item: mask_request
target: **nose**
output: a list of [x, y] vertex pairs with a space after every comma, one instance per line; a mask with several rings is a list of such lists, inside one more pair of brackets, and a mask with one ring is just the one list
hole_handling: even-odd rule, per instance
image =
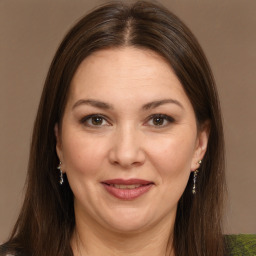
[[143, 136], [136, 128], [128, 127], [126, 128], [122, 128], [117, 130], [113, 138], [111, 149], [109, 153], [109, 159], [111, 163], [111, 164], [118, 165], [123, 168], [128, 169], [132, 168], [133, 167], [143, 165], [144, 162], [146, 157], [145, 152], [143, 149]]

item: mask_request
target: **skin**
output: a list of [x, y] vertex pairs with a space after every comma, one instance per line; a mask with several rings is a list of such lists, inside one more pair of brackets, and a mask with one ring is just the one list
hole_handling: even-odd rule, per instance
[[[207, 148], [208, 136], [208, 126], [198, 129], [193, 108], [182, 86], [168, 63], [157, 54], [149, 50], [144, 50], [131, 47], [102, 50], [94, 53], [85, 59], [78, 68], [72, 80], [71, 87], [60, 130], [57, 123], [55, 129], [57, 140], [56, 148], [59, 158], [62, 163], [62, 171], [66, 173], [69, 183], [74, 194], [74, 205], [76, 221], [76, 228], [71, 242], [75, 255], [130, 255], [145, 255], [164, 256], [167, 251], [172, 254], [172, 237], [178, 201], [185, 189], [191, 172], [196, 170], [199, 166], [198, 162], [202, 159]], [[109, 194], [102, 185], [102, 181], [116, 178], [129, 179], [134, 178], [147, 180], [155, 183], [148, 192], [136, 199], [127, 201], [116, 198]], [[172, 101], [156, 105], [146, 108], [145, 104], [167, 99]], [[104, 104], [88, 104], [87, 99], [106, 103], [111, 107], [106, 109]], [[85, 118], [93, 114], [100, 114], [99, 118]], [[171, 117], [167, 121], [157, 113]]]

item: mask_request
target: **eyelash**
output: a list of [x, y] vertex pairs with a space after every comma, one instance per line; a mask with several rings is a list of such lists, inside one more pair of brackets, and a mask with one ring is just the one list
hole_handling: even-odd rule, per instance
[[86, 126], [90, 127], [95, 128], [99, 128], [103, 125], [98, 125], [99, 126], [97, 127], [97, 125], [90, 124], [88, 124], [88, 122], [91, 118], [92, 121], [92, 118], [96, 118], [96, 117], [100, 118], [104, 121], [108, 123], [107, 127], [108, 125], [109, 127], [109, 122], [105, 116], [101, 114], [93, 114], [86, 116], [81, 119], [80, 122], [80, 123], [85, 125]]
[[[109, 121], [108, 122], [108, 118], [101, 114], [93, 114], [83, 117], [80, 121], [80, 123], [86, 126], [94, 128], [99, 128], [103, 126], [109, 126], [111, 125]], [[153, 121], [154, 118], [159, 118], [160, 120], [162, 119], [165, 123], [163, 126], [162, 124], [158, 125], [154, 125], [154, 124], [148, 126], [152, 126], [156, 128], [162, 128], [168, 126], [168, 124], [173, 123], [175, 122], [174, 118], [170, 116], [163, 114], [154, 114], [150, 116], [149, 116], [146, 122], [147, 124], [149, 121]], [[92, 118], [100, 118], [103, 122], [107, 122], [109, 124], [105, 125], [103, 124], [98, 125], [88, 124], [88, 121], [91, 119], [92, 122]], [[167, 121], [167, 125], [166, 123]]]
[[162, 128], [167, 126], [171, 123], [174, 123], [175, 121], [173, 117], [163, 114], [155, 114], [151, 115], [147, 120], [147, 124], [151, 119], [152, 122], [154, 118], [164, 119], [163, 120], [163, 122], [167, 122], [167, 124], [161, 125], [157, 126], [159, 125], [151, 125], [157, 128]]

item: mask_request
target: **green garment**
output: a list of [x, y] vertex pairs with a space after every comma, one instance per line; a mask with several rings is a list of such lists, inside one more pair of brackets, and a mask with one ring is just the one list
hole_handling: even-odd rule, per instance
[[227, 249], [230, 256], [256, 256], [256, 234], [242, 234], [238, 235], [226, 235], [225, 238], [227, 246]]

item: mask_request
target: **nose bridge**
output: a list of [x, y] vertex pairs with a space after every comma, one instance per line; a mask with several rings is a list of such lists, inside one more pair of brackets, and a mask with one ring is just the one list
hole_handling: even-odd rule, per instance
[[143, 151], [142, 144], [142, 135], [140, 130], [131, 123], [127, 123], [120, 126], [116, 128], [113, 144], [111, 151], [111, 162], [115, 164], [118, 164], [124, 167], [130, 167], [135, 165], [139, 165], [143, 163], [145, 159], [145, 155]]

